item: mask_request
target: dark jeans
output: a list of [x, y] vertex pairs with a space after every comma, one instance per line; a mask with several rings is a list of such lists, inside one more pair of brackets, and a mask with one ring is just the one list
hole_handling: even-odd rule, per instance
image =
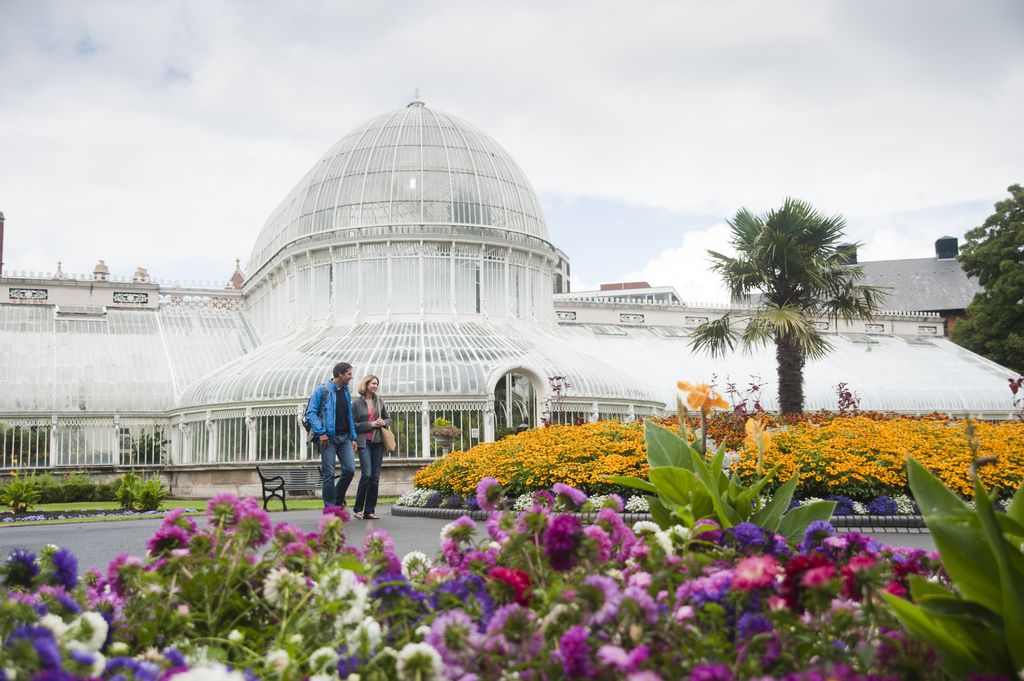
[[371, 442], [359, 451], [361, 477], [358, 485], [354, 511], [369, 514], [375, 513], [379, 488], [379, 481], [384, 455], [384, 449], [383, 442]]
[[[355, 464], [351, 441], [332, 436], [326, 445], [319, 446], [322, 466], [322, 494], [324, 506], [345, 505], [345, 496], [355, 473]], [[334, 480], [336, 458], [341, 460], [341, 476], [335, 486]]]

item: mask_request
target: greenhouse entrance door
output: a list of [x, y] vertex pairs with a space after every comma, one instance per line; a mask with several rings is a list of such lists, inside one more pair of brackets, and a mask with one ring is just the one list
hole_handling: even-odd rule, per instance
[[507, 435], [515, 432], [524, 421], [532, 428], [539, 426], [538, 416], [537, 393], [533, 378], [520, 370], [512, 370], [503, 375], [496, 384], [494, 394], [495, 432], [495, 440], [499, 440]]

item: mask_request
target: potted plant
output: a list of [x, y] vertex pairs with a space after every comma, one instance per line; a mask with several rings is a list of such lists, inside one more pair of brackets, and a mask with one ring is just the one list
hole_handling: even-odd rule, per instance
[[461, 436], [462, 430], [456, 426], [449, 420], [442, 418], [437, 418], [433, 423], [430, 432], [434, 438], [436, 443], [441, 449], [443, 454], [447, 454], [450, 450], [454, 441]]

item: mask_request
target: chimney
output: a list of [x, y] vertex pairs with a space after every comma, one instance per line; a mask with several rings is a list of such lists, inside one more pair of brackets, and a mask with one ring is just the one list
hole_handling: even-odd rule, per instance
[[3, 275], [3, 255], [4, 233], [4, 224], [5, 220], [4, 215], [2, 211], [0, 211], [0, 277], [4, 276]]
[[94, 280], [99, 281], [107, 281], [109, 278], [109, 268], [105, 264], [103, 260], [99, 260], [94, 269], [93, 276]]
[[843, 257], [842, 264], [853, 265], [858, 264], [857, 246], [856, 244], [844, 243], [836, 245], [836, 250], [839, 255]]
[[939, 260], [955, 259], [958, 254], [958, 239], [954, 237], [944, 236], [935, 241], [935, 246], [936, 258]]

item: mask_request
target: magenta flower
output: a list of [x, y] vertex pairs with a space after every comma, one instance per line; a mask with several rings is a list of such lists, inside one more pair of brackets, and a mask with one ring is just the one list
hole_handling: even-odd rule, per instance
[[583, 620], [590, 626], [601, 626], [611, 621], [617, 613], [622, 600], [622, 596], [618, 586], [614, 580], [602, 575], [588, 575], [584, 580], [579, 592], [580, 597], [588, 613]]
[[571, 486], [560, 483], [554, 483], [552, 489], [558, 501], [575, 510], [582, 506], [588, 499], [587, 495], [581, 491]]
[[445, 664], [453, 667], [457, 666], [461, 667], [476, 654], [482, 638], [477, 629], [477, 625], [469, 615], [460, 609], [454, 609], [440, 613], [431, 624], [429, 632], [425, 635], [424, 640], [438, 651]]
[[172, 550], [185, 548], [188, 546], [189, 538], [185, 531], [181, 528], [173, 525], [168, 526], [161, 526], [152, 536], [147, 543], [147, 550], [150, 556], [160, 556], [169, 554]]
[[582, 539], [582, 534], [579, 520], [575, 516], [558, 515], [549, 519], [548, 525], [544, 535], [544, 552], [547, 557], [552, 568], [558, 571], [568, 571], [576, 565], [578, 559], [577, 551]]
[[611, 554], [612, 544], [611, 538], [606, 531], [599, 526], [595, 525], [589, 525], [584, 530], [584, 534], [592, 543], [596, 551], [596, 558], [601, 563], [607, 562]]
[[239, 500], [236, 496], [225, 493], [214, 496], [208, 503], [206, 514], [210, 521], [218, 526], [227, 527], [233, 526], [238, 516], [239, 510]]
[[117, 556], [109, 563], [108, 567], [107, 580], [113, 592], [124, 598], [127, 594], [126, 573], [133, 571], [142, 572], [143, 564], [139, 558], [123, 553]]
[[277, 540], [283, 544], [289, 544], [299, 542], [304, 542], [308, 539], [306, 533], [296, 526], [287, 522], [281, 522], [274, 527], [273, 533]]
[[644, 644], [630, 651], [626, 651], [623, 647], [612, 645], [604, 645], [598, 651], [598, 658], [606, 665], [612, 667], [621, 672], [631, 673], [637, 671], [638, 667], [644, 663], [649, 656], [649, 650]]
[[272, 533], [272, 524], [268, 513], [262, 510], [254, 499], [246, 499], [239, 506], [236, 531], [245, 540], [247, 545], [251, 547], [261, 546], [269, 541]]
[[585, 627], [577, 625], [569, 629], [559, 640], [557, 655], [561, 661], [563, 673], [567, 679], [590, 678], [593, 672], [590, 662], [590, 647], [588, 641], [588, 632]]
[[481, 510], [488, 511], [495, 511], [503, 495], [503, 490], [498, 480], [492, 477], [484, 477], [479, 482], [476, 489], [476, 497], [477, 503]]
[[161, 527], [166, 527], [175, 526], [180, 528], [190, 535], [194, 534], [197, 530], [197, 524], [193, 518], [185, 514], [187, 510], [179, 507], [172, 510], [164, 516]]

